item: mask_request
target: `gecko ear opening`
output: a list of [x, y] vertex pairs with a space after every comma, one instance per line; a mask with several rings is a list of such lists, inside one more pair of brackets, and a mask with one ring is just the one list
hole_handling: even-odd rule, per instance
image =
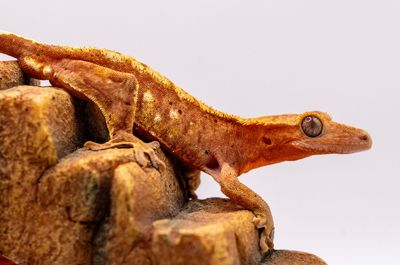
[[301, 123], [301, 128], [305, 135], [312, 138], [319, 136], [322, 133], [323, 127], [322, 121], [317, 117], [311, 115], [304, 118]]
[[262, 139], [263, 143], [267, 145], [271, 145], [272, 143], [271, 137], [270, 139], [268, 136], [263, 136]]

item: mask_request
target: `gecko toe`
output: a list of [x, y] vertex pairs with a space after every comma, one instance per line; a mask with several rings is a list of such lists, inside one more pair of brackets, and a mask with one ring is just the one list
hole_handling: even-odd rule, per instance
[[149, 167], [150, 163], [155, 169], [159, 170], [163, 168], [165, 168], [165, 164], [158, 156], [155, 152], [152, 146], [150, 146], [147, 144], [142, 144], [139, 146], [134, 146], [134, 152], [136, 161], [143, 167]]
[[160, 143], [157, 141], [153, 141], [148, 143], [147, 143], [151, 148], [155, 150], [160, 148]]
[[259, 245], [262, 253], [266, 253], [274, 248], [273, 238], [274, 236], [274, 228], [269, 225], [267, 225], [267, 221], [265, 217], [261, 215], [257, 215], [257, 217], [254, 217], [253, 220], [254, 225], [259, 229], [262, 229], [260, 236], [260, 238]]
[[261, 233], [260, 238], [259, 245], [262, 253], [264, 253], [268, 252], [269, 248], [267, 241], [266, 235], [263, 233]]
[[272, 232], [268, 232], [270, 231], [265, 227], [262, 232], [261, 231], [259, 245], [262, 253], [266, 253], [273, 250], [274, 249], [273, 236], [273, 229]]
[[149, 156], [152, 166], [158, 170], [162, 169], [166, 167], [165, 163], [158, 157], [156, 153], [152, 150], [151, 152], [147, 153], [145, 153]]
[[148, 167], [149, 163], [149, 160], [144, 151], [139, 149], [137, 147], [133, 150], [136, 162], [143, 168]]
[[258, 228], [258, 229], [263, 228], [266, 226], [266, 219], [260, 216], [256, 216], [258, 217], [254, 217], [253, 220], [254, 225]]

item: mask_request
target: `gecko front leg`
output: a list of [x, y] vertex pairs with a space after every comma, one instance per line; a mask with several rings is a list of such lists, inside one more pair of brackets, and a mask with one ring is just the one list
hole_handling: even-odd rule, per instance
[[273, 243], [274, 225], [272, 215], [268, 204], [257, 194], [239, 181], [237, 171], [228, 164], [222, 164], [220, 173], [213, 176], [221, 186], [221, 191], [232, 200], [255, 214], [253, 221], [257, 228], [262, 229], [260, 237], [260, 242], [259, 244], [262, 252], [265, 253], [273, 249]]
[[105, 119], [109, 134], [110, 141], [103, 143], [96, 143], [89, 141], [85, 143], [85, 147], [94, 150], [100, 150], [112, 148], [133, 147], [137, 161], [142, 165], [147, 165], [148, 161], [147, 156], [153, 165], [158, 168], [164, 164], [156, 155], [152, 147], [156, 145], [143, 145], [139, 139], [132, 134], [138, 91], [138, 82], [133, 74], [126, 73], [117, 71], [85, 61], [68, 59], [61, 59], [57, 60], [50, 58], [42, 57], [38, 58], [27, 56], [19, 59], [22, 68], [29, 73], [42, 79], [47, 79], [54, 85], [63, 88], [73, 95], [86, 100], [93, 102], [100, 110]]

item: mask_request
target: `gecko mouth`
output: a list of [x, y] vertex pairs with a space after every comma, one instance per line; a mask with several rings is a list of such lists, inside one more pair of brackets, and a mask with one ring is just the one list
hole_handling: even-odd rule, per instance
[[371, 145], [372, 144], [358, 143], [353, 143], [349, 145], [342, 145], [338, 144], [332, 145], [318, 145], [301, 142], [293, 143], [296, 147], [305, 151], [316, 152], [316, 153], [325, 154], [333, 153], [342, 154], [348, 154], [362, 151], [370, 149]]
[[319, 139], [309, 139], [297, 141], [293, 143], [294, 146], [305, 151], [318, 153], [323, 154], [335, 153], [340, 154], [346, 154], [358, 152], [370, 149], [372, 145], [372, 141], [370, 136], [366, 132], [362, 131], [359, 135], [347, 138], [334, 138], [329, 140], [321, 138]]

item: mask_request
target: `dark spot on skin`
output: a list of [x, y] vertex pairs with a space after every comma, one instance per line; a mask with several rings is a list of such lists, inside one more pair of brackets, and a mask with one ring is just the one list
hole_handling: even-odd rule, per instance
[[272, 143], [271, 139], [269, 137], [265, 136], [264, 137], [263, 135], [262, 140], [266, 145], [271, 145]]
[[172, 101], [169, 101], [169, 105], [173, 105]]
[[206, 150], [205, 149], [205, 154], [209, 155], [208, 154], [208, 151]]
[[182, 114], [182, 110], [178, 110], [178, 113], [181, 114]]
[[52, 96], [52, 100], [55, 100], [55, 96]]
[[213, 158], [207, 162], [206, 167], [212, 170], [215, 169], [217, 169], [219, 166], [218, 161], [214, 158]]
[[217, 123], [218, 122], [217, 119], [214, 119], [214, 122]]

